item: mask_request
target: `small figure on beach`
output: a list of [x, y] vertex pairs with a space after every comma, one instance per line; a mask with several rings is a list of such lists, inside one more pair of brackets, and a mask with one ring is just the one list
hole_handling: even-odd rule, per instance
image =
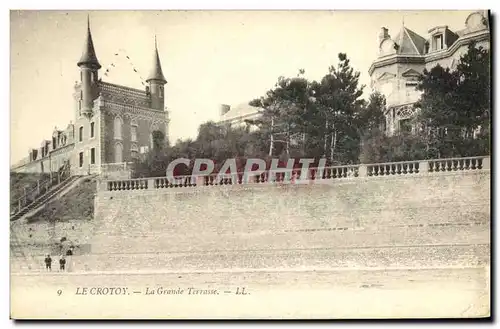
[[60, 267], [60, 271], [64, 271], [65, 269], [66, 259], [64, 258], [64, 254], [59, 261]]
[[46, 270], [49, 271], [51, 271], [51, 266], [52, 260], [50, 256], [51, 255], [47, 255], [45, 259]]

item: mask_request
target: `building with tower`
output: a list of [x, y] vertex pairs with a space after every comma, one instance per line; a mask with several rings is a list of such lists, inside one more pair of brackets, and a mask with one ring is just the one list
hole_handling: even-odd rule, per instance
[[369, 69], [372, 90], [381, 92], [386, 98], [387, 104], [385, 113], [386, 121], [386, 134], [391, 135], [404, 130], [415, 130], [410, 120], [418, 110], [413, 105], [420, 97], [420, 92], [416, 90], [418, 78], [425, 69], [429, 70], [438, 64], [446, 68], [455, 69], [459, 62], [462, 55], [466, 53], [471, 42], [475, 42], [477, 47], [490, 48], [490, 35], [488, 15], [488, 11], [472, 12], [465, 20], [465, 28], [457, 31], [452, 31], [446, 25], [433, 27], [428, 30], [428, 36], [424, 38], [403, 25], [396, 37], [391, 37], [387, 28], [383, 27], [379, 35], [379, 52], [378, 56]]
[[64, 130], [54, 129], [51, 139], [42, 141], [41, 146], [30, 150], [28, 156], [10, 169], [15, 172], [54, 172], [69, 164], [73, 176], [92, 173], [101, 174], [114, 167], [124, 167], [143, 153], [154, 147], [154, 143], [164, 143], [168, 142], [169, 124], [168, 110], [166, 110], [164, 89], [167, 82], [162, 71], [156, 39], [151, 70], [146, 80], [147, 86], [142, 90], [104, 82], [99, 76], [100, 65], [95, 51], [89, 22], [88, 21], [83, 53], [77, 64], [80, 70], [80, 81], [75, 83], [73, 96], [74, 102], [74, 119]]

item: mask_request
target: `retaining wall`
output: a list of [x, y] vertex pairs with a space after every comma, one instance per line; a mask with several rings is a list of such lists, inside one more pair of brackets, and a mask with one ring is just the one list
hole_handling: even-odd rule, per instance
[[370, 266], [423, 266], [472, 265], [489, 263], [490, 227], [490, 167], [482, 167], [430, 172], [426, 170], [404, 174], [390, 174], [386, 176], [345, 176], [311, 181], [307, 184], [256, 183], [228, 185], [160, 188], [157, 184], [148, 189], [110, 190], [108, 182], [101, 183], [96, 197], [95, 218], [92, 228], [80, 226], [82, 235], [92, 237], [87, 239], [91, 253], [85, 256], [74, 256], [75, 269], [85, 270], [167, 268], [172, 269], [202, 269], [291, 267]]

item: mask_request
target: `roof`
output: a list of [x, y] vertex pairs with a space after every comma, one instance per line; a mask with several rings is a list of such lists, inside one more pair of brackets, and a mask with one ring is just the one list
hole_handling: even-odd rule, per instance
[[399, 47], [397, 51], [398, 54], [411, 55], [423, 55], [425, 52], [425, 46], [426, 40], [422, 37], [416, 33], [409, 29], [403, 26], [399, 34], [396, 36], [395, 41]]
[[244, 118], [251, 117], [258, 114], [260, 110], [263, 110], [261, 108], [252, 106], [246, 103], [242, 103], [233, 107], [226, 113], [220, 117], [220, 121], [231, 120], [240, 118]]
[[155, 80], [161, 81], [165, 83], [167, 82], [163, 74], [160, 61], [156, 40], [156, 36], [155, 38], [155, 49], [153, 59], [152, 69], [151, 70], [146, 81]]
[[85, 41], [84, 48], [82, 55], [78, 63], [77, 64], [78, 66], [87, 65], [93, 66], [98, 69], [102, 68], [98, 61], [95, 51], [92, 38], [90, 27], [89, 19], [88, 18], [87, 31], [87, 36]]

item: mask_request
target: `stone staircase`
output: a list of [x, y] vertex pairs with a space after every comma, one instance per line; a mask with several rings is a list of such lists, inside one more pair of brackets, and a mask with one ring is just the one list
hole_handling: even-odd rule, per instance
[[82, 177], [83, 176], [72, 176], [68, 178], [59, 184], [53, 187], [46, 193], [41, 196], [33, 202], [28, 205], [15, 214], [11, 215], [10, 220], [11, 222], [17, 220], [25, 215], [41, 206], [66, 188]]

